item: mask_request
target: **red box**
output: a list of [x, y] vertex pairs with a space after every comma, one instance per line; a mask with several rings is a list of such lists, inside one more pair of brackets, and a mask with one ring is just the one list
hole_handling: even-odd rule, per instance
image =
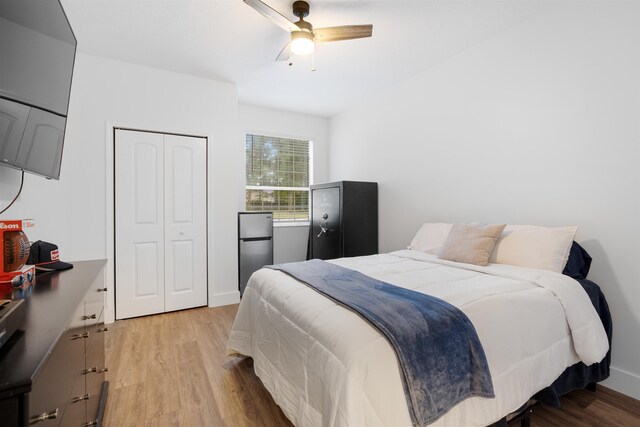
[[1, 277], [13, 272], [5, 272], [4, 263], [4, 233], [11, 231], [22, 231], [26, 234], [35, 227], [35, 221], [31, 219], [26, 219], [22, 220], [0, 220], [0, 277]]

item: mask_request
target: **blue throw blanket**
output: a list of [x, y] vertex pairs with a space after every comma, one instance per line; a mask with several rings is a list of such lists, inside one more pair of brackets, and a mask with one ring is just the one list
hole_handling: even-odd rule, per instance
[[441, 299], [379, 281], [356, 271], [315, 259], [309, 261], [269, 266], [270, 268], [282, 271], [342, 305], [356, 312], [378, 329], [389, 341], [397, 353], [407, 404], [414, 425], [425, 426], [435, 421], [458, 403], [471, 396], [494, 397], [492, 382], [485, 354], [472, 324], [463, 312]]

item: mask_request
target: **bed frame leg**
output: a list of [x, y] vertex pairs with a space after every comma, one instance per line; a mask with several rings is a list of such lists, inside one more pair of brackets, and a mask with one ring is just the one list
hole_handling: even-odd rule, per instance
[[530, 427], [531, 425], [531, 414], [534, 410], [531, 408], [527, 408], [524, 413], [520, 423], [521, 427]]
[[592, 383], [587, 384], [586, 389], [592, 392], [596, 392], [596, 389], [597, 383], [594, 382]]

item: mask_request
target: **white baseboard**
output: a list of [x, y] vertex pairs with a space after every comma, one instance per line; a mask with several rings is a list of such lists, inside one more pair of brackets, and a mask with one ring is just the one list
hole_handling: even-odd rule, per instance
[[[214, 307], [235, 304], [239, 303], [240, 299], [239, 291], [232, 291], [213, 295], [209, 300], [209, 307]], [[110, 324], [115, 322], [115, 316], [112, 309], [107, 305], [105, 308], [105, 323]]]
[[215, 294], [210, 297], [209, 302], [209, 307], [214, 307], [234, 304], [238, 304], [240, 301], [240, 294], [237, 290], [235, 291]]
[[601, 384], [612, 389], [636, 399], [640, 399], [640, 376], [626, 371], [619, 368], [611, 367], [610, 370], [610, 377]]

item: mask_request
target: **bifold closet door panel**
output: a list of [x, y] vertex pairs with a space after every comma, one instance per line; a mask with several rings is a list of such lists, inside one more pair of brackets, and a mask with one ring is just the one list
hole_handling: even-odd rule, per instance
[[116, 302], [116, 318], [120, 319], [164, 312], [165, 308], [165, 273], [164, 162], [164, 135], [154, 133], [117, 130], [115, 148], [115, 196]]
[[165, 173], [165, 311], [171, 311], [206, 305], [207, 301], [206, 197], [206, 140], [202, 138], [169, 135], [165, 135], [164, 169]]

